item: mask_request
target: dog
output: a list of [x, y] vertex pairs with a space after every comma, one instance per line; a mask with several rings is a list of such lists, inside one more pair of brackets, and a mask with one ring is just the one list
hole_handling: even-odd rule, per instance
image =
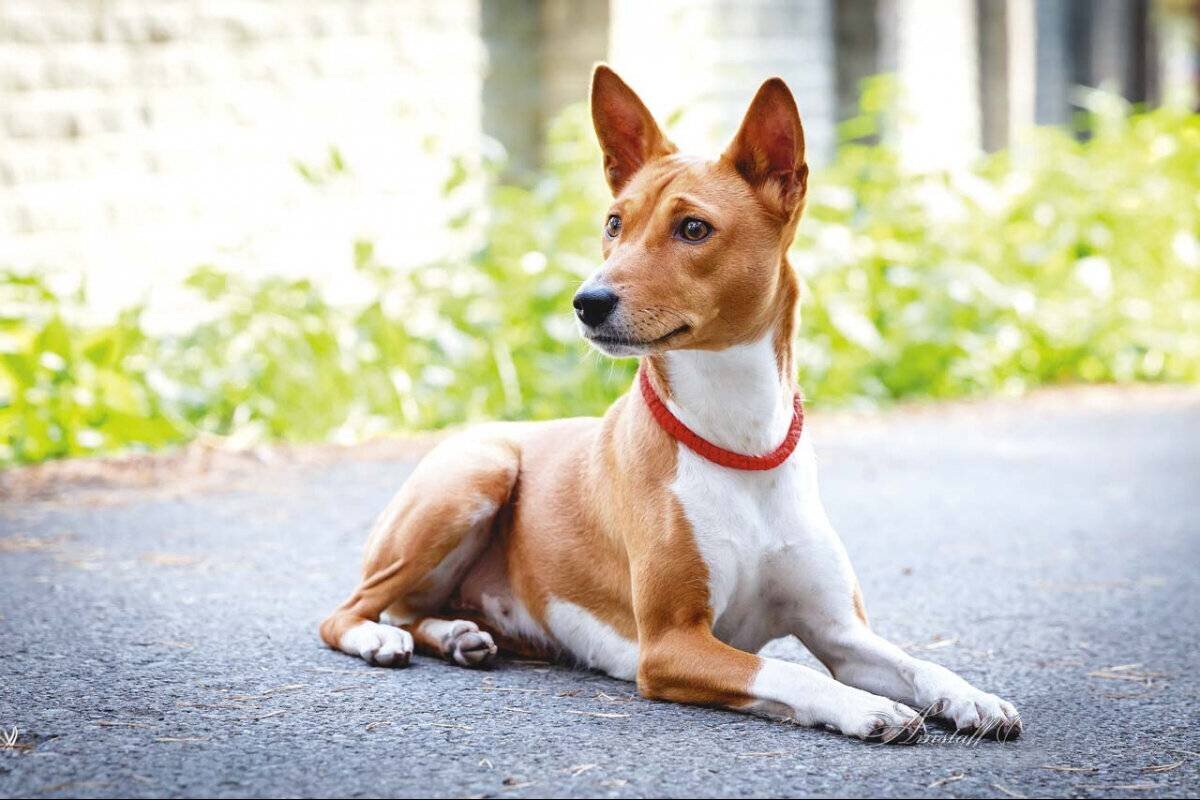
[[[426, 456], [383, 512], [368, 538], [362, 583], [319, 628], [326, 645], [380, 666], [405, 666], [415, 650], [467, 667], [486, 667], [503, 651], [525, 656], [566, 659], [635, 684], [644, 697], [765, 714], [875, 742], [914, 742], [923, 734], [925, 717], [939, 718], [963, 732], [1006, 739], [1020, 733], [1023, 724], [1013, 704], [977, 689], [944, 667], [915, 658], [871, 631], [857, 578], [819, 499], [815, 459], [793, 375], [793, 347], [799, 286], [787, 257], [805, 202], [808, 175], [802, 125], [793, 96], [778, 77], [762, 83], [729, 147], [715, 161], [685, 156], [666, 138], [641, 100], [614, 71], [601, 63], [592, 73], [591, 112], [613, 201], [602, 227], [604, 262], [572, 299], [581, 334], [608, 356], [640, 358], [635, 385], [601, 417], [486, 424], [449, 437]], [[832, 674], [755, 653], [768, 641], [794, 634]]]

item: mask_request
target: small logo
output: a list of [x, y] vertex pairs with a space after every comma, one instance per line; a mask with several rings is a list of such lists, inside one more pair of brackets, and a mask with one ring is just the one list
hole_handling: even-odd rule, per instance
[[933, 733], [927, 732], [918, 737], [917, 743], [922, 744], [957, 746], [969, 748], [977, 747], [982, 739], [991, 732], [981, 728], [968, 733], [960, 733], [956, 731], [951, 731], [939, 733]]

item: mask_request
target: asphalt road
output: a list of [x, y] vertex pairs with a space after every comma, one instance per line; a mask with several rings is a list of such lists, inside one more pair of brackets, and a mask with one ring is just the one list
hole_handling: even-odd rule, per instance
[[[0, 724], [17, 738], [0, 740], [0, 793], [4, 796], [574, 796], [715, 795], [1180, 797], [1200, 791], [1200, 722], [1197, 674], [1200, 613], [1200, 395], [1174, 390], [1070, 393], [975, 406], [894, 412], [876, 420], [812, 414], [827, 506], [855, 561], [875, 629], [1014, 702], [1023, 713], [1027, 734], [1017, 742], [935, 743], [906, 748], [876, 746], [784, 723], [636, 699], [629, 684], [557, 666], [508, 661], [492, 672], [474, 672], [419, 657], [408, 670], [378, 669], [320, 646], [315, 625], [352, 586], [366, 528], [411, 467], [410, 459], [356, 456], [299, 464], [286, 459], [203, 482], [129, 490], [86, 481], [49, 499], [4, 499], [0, 511]], [[808, 660], [794, 641], [769, 645], [776, 654]]]

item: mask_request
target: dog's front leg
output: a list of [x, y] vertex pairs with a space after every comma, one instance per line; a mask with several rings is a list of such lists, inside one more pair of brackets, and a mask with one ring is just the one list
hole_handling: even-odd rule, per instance
[[793, 564], [794, 574], [803, 576], [805, 589], [795, 597], [796, 616], [791, 627], [807, 648], [826, 665], [839, 682], [905, 702], [926, 715], [941, 717], [953, 723], [959, 731], [990, 734], [1002, 740], [1018, 736], [1023, 728], [1020, 716], [1012, 703], [976, 688], [947, 668], [912, 656], [873, 632], [869, 627], [859, 586], [840, 540], [821, 511], [811, 516], [809, 553], [818, 554], [820, 565]]
[[850, 687], [802, 665], [746, 653], [719, 641], [709, 631], [699, 627], [689, 630], [674, 630], [642, 643], [637, 682], [640, 694], [648, 698], [724, 708], [793, 720], [802, 725], [825, 727], [862, 739], [892, 743], [913, 743], [923, 732], [922, 717], [912, 709], [896, 701]]
[[1012, 704], [994, 695], [975, 688], [962, 678], [944, 667], [912, 656], [876, 634], [858, 619], [843, 625], [834, 625], [820, 630], [808, 629], [799, 637], [829, 669], [838, 681], [868, 691], [903, 700], [929, 716], [940, 716], [953, 723], [959, 731], [992, 735], [1002, 741], [1020, 735], [1022, 727], [1020, 716]]
[[691, 560], [658, 557], [633, 563], [634, 606], [639, 632], [638, 690], [645, 697], [790, 718], [803, 725], [822, 726], [862, 739], [900, 743], [915, 741], [923, 731], [922, 717], [909, 707], [888, 698], [850, 687], [802, 665], [747, 653], [718, 640], [713, 633], [704, 571], [687, 568]]

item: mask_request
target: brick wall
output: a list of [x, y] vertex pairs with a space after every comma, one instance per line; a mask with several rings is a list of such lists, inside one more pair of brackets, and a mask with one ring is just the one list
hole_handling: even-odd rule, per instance
[[[336, 276], [350, 263], [349, 243], [357, 236], [376, 237], [386, 256], [415, 261], [439, 250], [439, 185], [446, 155], [478, 148], [482, 51], [478, 35], [479, 0], [4, 0], [0, 4], [0, 265], [87, 272], [93, 289], [117, 302], [135, 300], [142, 289], [164, 276], [176, 277], [198, 263], [212, 262], [236, 269]], [[340, 151], [347, 171], [332, 175], [330, 147]], [[318, 178], [316, 185], [300, 176], [297, 161]]]

